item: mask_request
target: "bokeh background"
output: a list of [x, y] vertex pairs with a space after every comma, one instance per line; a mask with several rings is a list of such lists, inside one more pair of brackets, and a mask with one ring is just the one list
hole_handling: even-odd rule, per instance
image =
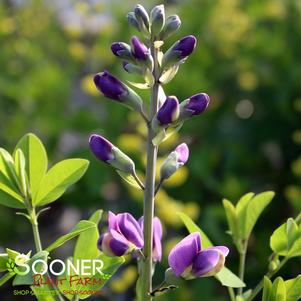
[[[247, 283], [254, 286], [267, 269], [267, 259], [270, 253], [269, 238], [274, 229], [288, 217], [296, 215], [301, 209], [301, 118], [301, 2], [297, 0], [193, 0], [155, 1], [139, 1], [149, 9], [156, 4], [164, 2], [168, 14], [178, 14], [182, 20], [182, 27], [175, 36], [167, 41], [165, 49], [177, 39], [188, 34], [193, 34], [199, 39], [196, 50], [182, 67], [174, 80], [165, 87], [167, 94], [173, 94], [182, 100], [197, 92], [207, 92], [211, 98], [210, 107], [204, 115], [186, 122], [179, 135], [175, 135], [162, 145], [160, 152], [162, 158], [180, 142], [189, 142], [191, 154], [188, 164], [167, 182], [158, 197], [156, 213], [163, 221], [165, 230], [165, 257], [155, 276], [155, 281], [159, 282], [167, 265], [166, 256], [171, 246], [187, 233], [176, 214], [177, 211], [184, 211], [196, 221], [216, 244], [228, 244], [232, 252], [228, 258], [229, 267], [236, 272], [238, 257], [228, 234], [225, 216], [221, 201], [224, 197], [234, 201], [247, 192], [276, 191], [276, 197], [259, 221], [251, 238], [247, 262]], [[41, 234], [45, 245], [72, 228], [80, 218], [86, 218], [97, 208], [118, 212], [129, 211], [139, 218], [142, 211], [142, 196], [130, 188], [107, 166], [96, 161], [88, 150], [88, 135], [95, 132], [104, 135], [135, 159], [139, 170], [143, 171], [145, 164], [144, 146], [145, 128], [137, 116], [117, 104], [103, 98], [93, 85], [92, 76], [106, 68], [123, 80], [130, 79], [109, 49], [113, 41], [128, 41], [135, 31], [127, 25], [125, 15], [136, 5], [134, 1], [110, 0], [57, 0], [49, 1], [27, 0], [0, 0], [0, 145], [11, 151], [18, 140], [27, 132], [35, 132], [46, 145], [51, 164], [68, 157], [83, 157], [92, 161], [85, 176], [41, 217]], [[0, 246], [13, 248], [25, 252], [33, 248], [30, 228], [25, 219], [16, 216], [14, 210], [0, 207]], [[227, 291], [212, 278], [186, 282], [182, 288], [159, 300], [200, 300], [228, 301]], [[137, 271], [130, 263], [122, 269], [97, 300], [132, 300]], [[300, 259], [295, 259], [281, 272], [285, 279], [300, 273]], [[6, 286], [0, 290], [1, 300], [23, 299], [11, 296], [11, 286]], [[58, 250], [58, 256], [67, 257], [72, 251], [72, 242]], [[141, 95], [148, 97], [145, 91]]]

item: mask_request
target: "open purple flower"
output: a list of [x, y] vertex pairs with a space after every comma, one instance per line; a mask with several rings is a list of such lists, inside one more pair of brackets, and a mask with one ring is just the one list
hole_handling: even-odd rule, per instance
[[167, 125], [175, 121], [176, 121], [179, 116], [179, 102], [176, 96], [170, 96], [168, 97], [167, 97], [164, 103], [157, 113], [157, 119], [161, 125]]
[[204, 249], [201, 249], [201, 238], [199, 232], [194, 232], [186, 237], [177, 244], [171, 251], [169, 255], [168, 260], [170, 266], [173, 272], [177, 277], [181, 277], [187, 279], [192, 279], [200, 277], [207, 277], [212, 276], [218, 273], [223, 267], [225, 262], [225, 257], [229, 254], [229, 249], [224, 246], [217, 246]]
[[[158, 217], [154, 217], [153, 220], [153, 240], [152, 257], [154, 262], [158, 262], [161, 261], [162, 257], [162, 241], [161, 243], [163, 233], [162, 226], [160, 219]], [[138, 221], [143, 232], [144, 217], [142, 216]]]
[[163, 163], [160, 169], [160, 175], [161, 181], [165, 180], [172, 176], [175, 172], [187, 162], [189, 155], [189, 150], [188, 146], [184, 143], [178, 145], [175, 150], [170, 153]]
[[121, 256], [143, 248], [144, 243], [143, 240], [143, 234], [138, 222], [136, 220], [130, 213], [122, 213], [116, 215], [109, 210], [108, 223], [108, 232], [101, 235], [98, 242], [98, 248], [102, 251], [108, 256]]
[[196, 38], [192, 35], [189, 35], [179, 40], [174, 44], [171, 47], [163, 56], [162, 65], [165, 68], [171, 67], [170, 66], [179, 64], [185, 60], [193, 51], [195, 47], [197, 42]]

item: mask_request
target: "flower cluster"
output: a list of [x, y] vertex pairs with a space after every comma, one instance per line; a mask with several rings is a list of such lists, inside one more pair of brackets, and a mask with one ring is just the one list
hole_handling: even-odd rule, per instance
[[[141, 114], [147, 126], [150, 148], [159, 147], [160, 143], [171, 134], [182, 126], [185, 121], [204, 112], [208, 107], [210, 100], [206, 93], [198, 93], [182, 101], [172, 95], [165, 95], [163, 85], [169, 82], [176, 75], [181, 64], [185, 62], [196, 47], [197, 39], [192, 35], [186, 36], [175, 42], [170, 48], [163, 52], [164, 41], [179, 29], [182, 20], [176, 15], [165, 17], [164, 5], [155, 6], [149, 14], [143, 6], [137, 5], [134, 10], [127, 15], [128, 22], [143, 36], [143, 40], [136, 36], [132, 37], [129, 43], [121, 42], [114, 42], [111, 46], [112, 53], [122, 61], [123, 69], [128, 73], [134, 73], [140, 76], [144, 82], [139, 83], [128, 82], [136, 88], [153, 90], [150, 104], [144, 103], [141, 97], [127, 85], [106, 70], [95, 75], [94, 82], [97, 89], [106, 97], [120, 103]], [[147, 219], [143, 215], [138, 221], [129, 213], [121, 213], [116, 215], [110, 211], [108, 217], [108, 230], [99, 237], [98, 245], [99, 249], [108, 256], [121, 256], [134, 253], [142, 259], [142, 268], [145, 261], [159, 262], [162, 258], [162, 224], [158, 217], [153, 217], [153, 212], [145, 212]], [[146, 182], [145, 184], [137, 177], [133, 160], [105, 138], [100, 135], [92, 134], [89, 141], [91, 151], [98, 159], [110, 165], [125, 179], [131, 184], [136, 183], [140, 189], [145, 190], [145, 203], [154, 201], [156, 193], [164, 181], [169, 178], [182, 166], [186, 163], [189, 157], [189, 147], [184, 143], [179, 144], [166, 158], [160, 168], [160, 181], [155, 189], [154, 183]], [[168, 258], [170, 268], [174, 275], [186, 279], [192, 279], [198, 277], [212, 276], [220, 271], [223, 266], [229, 250], [223, 246], [201, 249], [201, 239], [199, 233], [192, 233], [175, 246], [171, 251]], [[151, 168], [147, 167], [146, 173], [149, 175], [155, 171], [156, 158], [154, 158]], [[151, 245], [145, 243], [147, 238], [152, 241]], [[154, 179], [154, 173], [150, 176]], [[145, 254], [146, 245], [148, 249]], [[151, 252], [152, 256], [148, 256]]]

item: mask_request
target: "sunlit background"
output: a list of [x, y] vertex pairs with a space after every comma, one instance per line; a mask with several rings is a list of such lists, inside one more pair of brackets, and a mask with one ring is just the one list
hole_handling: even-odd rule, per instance
[[[193, 218], [216, 244], [227, 244], [232, 250], [227, 263], [236, 272], [238, 257], [227, 231], [226, 220], [221, 201], [225, 197], [235, 202], [242, 194], [251, 191], [275, 190], [278, 195], [258, 223], [251, 239], [247, 262], [247, 282], [254, 286], [267, 268], [267, 259], [270, 253], [269, 238], [274, 229], [288, 217], [296, 215], [301, 209], [301, 55], [301, 2], [297, 0], [176, 0], [164, 2], [168, 14], [179, 14], [183, 25], [176, 35], [166, 42], [165, 49], [183, 35], [194, 34], [198, 40], [197, 48], [172, 82], [166, 86], [166, 92], [182, 100], [198, 92], [207, 92], [211, 98], [210, 107], [205, 114], [186, 123], [180, 133], [167, 140], [161, 147], [159, 161], [180, 142], [188, 142], [191, 152], [188, 164], [166, 182], [156, 201], [156, 213], [164, 223], [164, 236], [165, 257], [155, 276], [155, 280], [158, 284], [162, 279], [168, 251], [180, 238], [187, 234], [176, 212], [183, 211]], [[110, 44], [115, 41], [129, 42], [130, 36], [137, 33], [127, 25], [125, 16], [135, 5], [136, 1], [108, 0], [73, 1], [69, 0], [42, 1], [34, 0], [0, 0], [0, 145], [11, 151], [21, 136], [28, 132], [35, 132], [45, 142], [51, 163], [69, 157], [82, 157], [92, 161], [87, 174], [46, 213], [41, 216], [41, 233], [45, 245], [72, 228], [79, 219], [88, 217], [90, 213], [99, 208], [116, 212], [130, 211], [138, 218], [142, 211], [142, 195], [131, 189], [107, 166], [96, 161], [88, 150], [88, 138], [91, 133], [103, 134], [134, 159], [141, 173], [145, 167], [145, 127], [137, 115], [102, 97], [92, 83], [93, 74], [107, 69], [124, 81], [131, 78], [122, 70], [121, 63], [110, 51]], [[0, 248], [10, 247], [24, 253], [32, 248], [30, 227], [25, 219], [15, 216], [14, 210], [0, 207]], [[212, 278], [187, 282], [182, 289], [177, 290], [159, 300], [198, 300], [201, 295], [203, 301], [210, 300], [219, 301], [228, 300], [227, 291]], [[132, 301], [137, 274], [135, 266], [129, 262], [105, 289], [99, 300]], [[283, 273], [285, 279], [300, 272], [300, 259], [295, 259], [295, 265], [289, 264]], [[72, 242], [58, 250], [56, 255], [65, 258], [72, 252]], [[11, 300], [11, 286], [0, 289], [1, 301]], [[160, 1], [140, 1], [149, 9]], [[142, 94], [146, 100], [148, 95], [145, 90]]]

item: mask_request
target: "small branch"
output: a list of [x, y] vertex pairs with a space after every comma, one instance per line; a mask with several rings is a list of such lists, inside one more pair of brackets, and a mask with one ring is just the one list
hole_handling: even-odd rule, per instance
[[[254, 299], [262, 289], [263, 287], [263, 280], [261, 280], [253, 290], [251, 294], [247, 300], [248, 301], [250, 301]], [[286, 263], [289, 259], [290, 258], [285, 257], [280, 263], [278, 267], [273, 271], [268, 272], [265, 276], [269, 278], [269, 279], [275, 275]]]
[[50, 207], [46, 207], [42, 209], [38, 212], [37, 213], [36, 218], [37, 216], [37, 220], [38, 218], [40, 215], [40, 214], [45, 212], [49, 210], [50, 209], [52, 208]]
[[135, 179], [137, 183], [143, 191], [144, 189], [145, 191], [145, 186], [144, 185], [137, 175], [135, 171], [134, 170], [133, 174], [132, 174]]
[[232, 287], [228, 287], [228, 291], [231, 301], [235, 301], [236, 299], [235, 295], [234, 290]]

